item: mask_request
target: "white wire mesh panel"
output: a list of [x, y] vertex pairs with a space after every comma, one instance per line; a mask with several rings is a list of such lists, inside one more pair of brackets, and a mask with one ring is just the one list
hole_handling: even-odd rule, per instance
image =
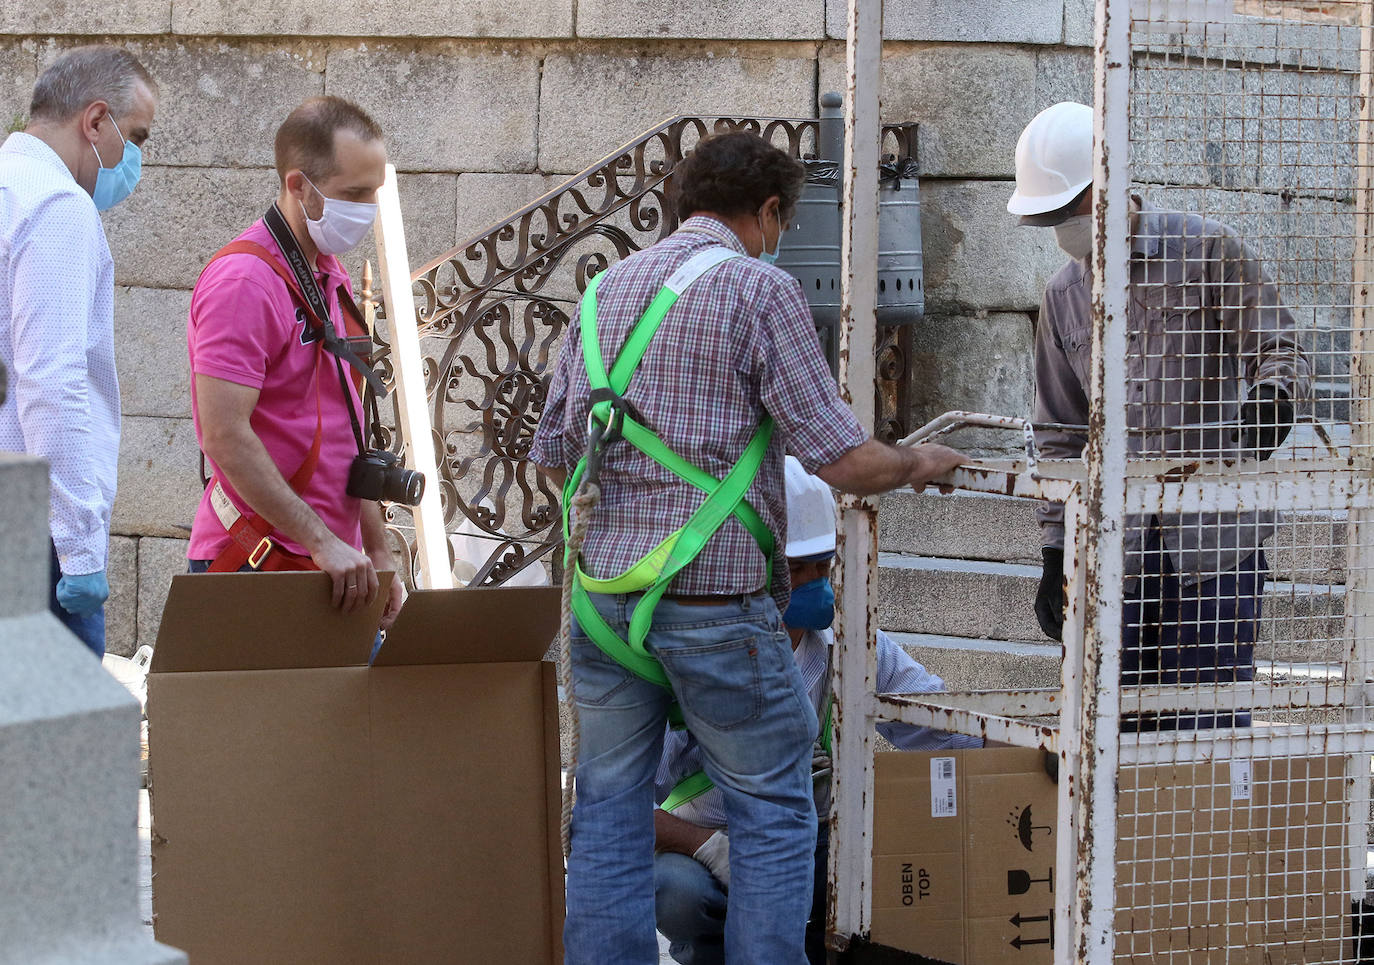
[[1117, 960], [1125, 962], [1342, 962], [1348, 912], [1341, 871], [1345, 845], [1344, 809], [1340, 805], [1346, 762], [1336, 757], [1139, 766], [1123, 771], [1118, 840]]
[[1363, 539], [1369, 502], [1371, 405], [1367, 337], [1370, 172], [1368, 107], [1371, 1], [1123, 0], [1108, 6], [1130, 14], [1129, 197], [1107, 197], [1099, 218], [1128, 220], [1127, 245], [1103, 255], [1126, 263], [1125, 357], [1104, 360], [1106, 378], [1124, 382], [1128, 454], [1121, 609], [1120, 772], [1116, 830], [1115, 959], [1123, 962], [1330, 963], [1362, 961], [1351, 903], [1364, 898], [1372, 735], [1363, 707], [1371, 667]]

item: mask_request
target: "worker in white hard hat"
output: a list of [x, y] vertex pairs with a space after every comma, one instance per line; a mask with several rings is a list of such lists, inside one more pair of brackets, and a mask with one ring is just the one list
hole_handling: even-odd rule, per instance
[[[1291, 316], [1258, 258], [1232, 228], [1208, 217], [1156, 208], [1138, 195], [1130, 196], [1130, 246], [1127, 357], [1115, 376], [1126, 379], [1129, 451], [1132, 458], [1266, 460], [1284, 441], [1310, 388], [1311, 372]], [[1267, 568], [1261, 544], [1277, 527], [1273, 512], [1141, 515], [1127, 520], [1123, 626], [1122, 683], [1144, 685], [1254, 679], [1253, 653]], [[1061, 102], [1042, 111], [1025, 128], [1016, 147], [1016, 188], [1006, 207], [1024, 225], [1051, 227], [1069, 260], [1046, 287], [1036, 331], [1036, 441], [1044, 458], [1079, 458], [1087, 441], [1093, 327], [1091, 305], [1095, 252], [1092, 207], [1094, 124], [1091, 106]], [[1062, 505], [1044, 504], [1037, 512], [1042, 532], [1044, 571], [1034, 607], [1039, 623], [1049, 638], [1061, 639], [1064, 609]], [[1248, 713], [1210, 717], [1179, 715], [1123, 719], [1123, 729], [1144, 730], [1247, 724]]]
[[[659, 929], [669, 940], [672, 958], [683, 965], [718, 965], [725, 961], [724, 943], [730, 878], [727, 804], [724, 795], [705, 778], [701, 748], [688, 732], [667, 730], [663, 754], [656, 778], [655, 855], [656, 916]], [[829, 486], [789, 455], [785, 461], [787, 528], [786, 552], [792, 589], [783, 624], [792, 644], [795, 667], [823, 725], [813, 753], [813, 776], [817, 816], [828, 817], [830, 802], [829, 720], [832, 629], [835, 597], [828, 578], [835, 551], [835, 499]], [[943, 691], [944, 682], [919, 664], [881, 630], [877, 634], [877, 686], [881, 692], [912, 693]], [[797, 881], [797, 887], [812, 891], [812, 910], [807, 932], [807, 956], [812, 965], [823, 965], [828, 843], [828, 822], [818, 819], [818, 839], [813, 880]], [[877, 731], [902, 750], [982, 747], [982, 739], [898, 723], [882, 723]]]

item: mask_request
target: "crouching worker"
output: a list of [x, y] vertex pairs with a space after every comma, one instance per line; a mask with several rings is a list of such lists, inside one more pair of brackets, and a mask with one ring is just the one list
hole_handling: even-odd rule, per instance
[[[681, 965], [718, 965], [725, 962], [724, 938], [730, 877], [727, 817], [722, 793], [712, 785], [703, 770], [702, 749], [686, 731], [668, 731], [657, 776], [655, 883], [657, 925], [670, 943], [670, 954]], [[835, 501], [829, 487], [788, 455], [786, 459], [787, 535], [786, 552], [793, 591], [782, 622], [792, 644], [794, 658], [822, 726], [813, 753], [813, 776], [818, 828], [813, 879], [795, 881], [795, 888], [811, 890], [811, 912], [806, 934], [806, 955], [812, 965], [825, 963], [824, 949], [830, 794], [830, 661], [834, 597], [828, 574], [835, 551]], [[918, 693], [944, 690], [942, 680], [924, 669], [882, 631], [877, 632], [877, 686], [882, 693]], [[982, 739], [898, 723], [881, 723], [876, 730], [903, 751], [982, 746]]]
[[[370, 604], [379, 592], [378, 570], [395, 570], [375, 487], [361, 486], [357, 464], [364, 450], [362, 381], [373, 376], [356, 354], [365, 336], [347, 274], [336, 257], [361, 244], [375, 218], [377, 193], [385, 179], [386, 153], [380, 128], [361, 108], [335, 97], [309, 99], [289, 115], [276, 134], [275, 157], [281, 192], [266, 214], [211, 260], [195, 286], [187, 329], [196, 433], [212, 474], [194, 521], [188, 554], [191, 572], [253, 570], [322, 570], [333, 579], [333, 603], [347, 613]], [[392, 580], [381, 629], [393, 625], [406, 591], [400, 578]]]

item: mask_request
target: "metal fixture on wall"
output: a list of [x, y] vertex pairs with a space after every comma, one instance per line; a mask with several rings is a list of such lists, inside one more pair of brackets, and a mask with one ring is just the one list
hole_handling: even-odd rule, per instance
[[[910, 355], [911, 326], [924, 315], [924, 295], [918, 170], [915, 158], [916, 124], [905, 125], [904, 151], [883, 155], [880, 171], [878, 286], [877, 302], [879, 419], [874, 431], [888, 442], [902, 437], [907, 411], [906, 363]], [[841, 164], [844, 153], [843, 96], [836, 91], [821, 95], [816, 157], [802, 158], [808, 174], [795, 215], [782, 244], [777, 265], [798, 278], [811, 308], [818, 339], [834, 375], [838, 373], [838, 328], [841, 317], [840, 252], [841, 244]]]

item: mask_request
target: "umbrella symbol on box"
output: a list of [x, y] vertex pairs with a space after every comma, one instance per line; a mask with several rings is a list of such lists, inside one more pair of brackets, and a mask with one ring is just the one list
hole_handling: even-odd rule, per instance
[[1038, 830], [1043, 830], [1052, 834], [1053, 828], [1047, 825], [1035, 825], [1033, 822], [1031, 805], [1027, 805], [1018, 813], [1013, 811], [1008, 823], [1014, 828], [1016, 836], [1025, 849], [1029, 852], [1033, 852], [1033, 831]]

